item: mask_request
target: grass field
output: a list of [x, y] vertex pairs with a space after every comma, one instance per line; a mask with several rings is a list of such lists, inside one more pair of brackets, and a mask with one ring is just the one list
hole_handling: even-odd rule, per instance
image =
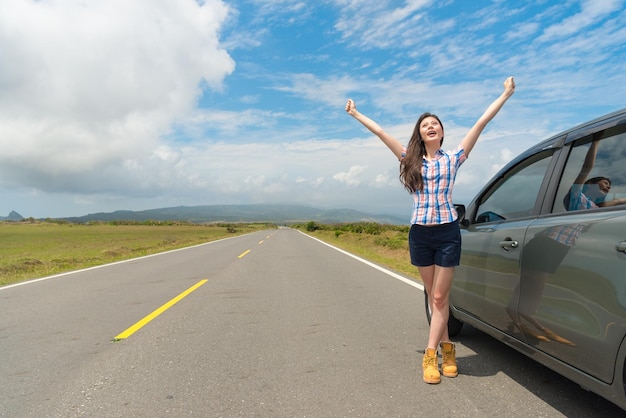
[[[165, 223], [139, 224], [109, 223], [79, 224], [44, 222], [0, 222], [0, 286], [27, 280], [185, 247], [260, 230], [277, 228], [272, 224], [241, 224], [203, 225], [187, 223]], [[408, 227], [362, 223], [353, 224], [321, 225], [310, 222], [306, 224], [292, 226], [313, 236], [368, 260], [409, 277], [419, 280], [417, 269], [410, 264], [407, 243]]]
[[0, 286], [74, 270], [147, 255], [207, 242], [227, 237], [277, 227], [269, 224], [244, 224], [204, 225], [180, 223], [140, 224], [116, 224], [112, 223], [78, 224], [43, 222], [0, 222]]
[[304, 228], [306, 233], [323, 241], [389, 269], [410, 278], [421, 281], [417, 268], [410, 263], [408, 244], [408, 226], [384, 225], [365, 223], [357, 224], [333, 225], [323, 225], [318, 229]]

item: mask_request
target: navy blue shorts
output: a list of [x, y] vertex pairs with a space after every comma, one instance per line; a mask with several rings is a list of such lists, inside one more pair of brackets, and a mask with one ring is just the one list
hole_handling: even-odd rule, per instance
[[432, 226], [412, 225], [409, 234], [409, 246], [411, 261], [413, 265], [420, 267], [435, 265], [443, 267], [454, 267], [459, 265], [461, 252], [461, 235], [458, 221], [453, 221], [455, 222]]

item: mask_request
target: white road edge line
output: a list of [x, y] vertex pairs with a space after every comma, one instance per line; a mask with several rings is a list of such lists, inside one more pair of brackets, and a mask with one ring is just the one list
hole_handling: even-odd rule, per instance
[[353, 258], [388, 275], [420, 290], [424, 292], [424, 286], [416, 282], [406, 278], [400, 275], [375, 264], [364, 259], [332, 245], [319, 239], [305, 233], [301, 231], [297, 231], [304, 235], [340, 252]]
[[[186, 249], [208, 245], [237, 237], [229, 237], [218, 240], [192, 246], [144, 256], [120, 261], [78, 270], [58, 274], [41, 278], [26, 281], [0, 287], [0, 291], [16, 287], [39, 282], [73, 274], [80, 272], [88, 271], [128, 262], [166, 254], [184, 250]], [[402, 276], [348, 252], [309, 235], [301, 231], [297, 231], [302, 234], [327, 246], [359, 261], [388, 275], [422, 291], [424, 290], [423, 285]]]
[[162, 252], [120, 261], [104, 264], [83, 269], [75, 270], [58, 274], [35, 279], [0, 287], [0, 291], [16, 287], [34, 283], [82, 272], [88, 271], [133, 261], [162, 255], [185, 250], [188, 249], [213, 244], [222, 241], [236, 238], [242, 235], [224, 238], [218, 240], [172, 250]]

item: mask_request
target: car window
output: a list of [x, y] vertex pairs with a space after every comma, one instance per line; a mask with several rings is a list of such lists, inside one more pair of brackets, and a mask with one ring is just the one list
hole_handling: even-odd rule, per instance
[[475, 223], [480, 223], [514, 219], [526, 217], [532, 214], [542, 182], [554, 151], [546, 150], [535, 155], [523, 161], [507, 172], [481, 199], [481, 203], [478, 208]]
[[603, 207], [626, 203], [626, 165], [624, 161], [626, 154], [626, 124], [605, 130], [579, 140], [573, 144], [560, 181], [553, 209], [553, 213], [569, 211], [597, 209]]

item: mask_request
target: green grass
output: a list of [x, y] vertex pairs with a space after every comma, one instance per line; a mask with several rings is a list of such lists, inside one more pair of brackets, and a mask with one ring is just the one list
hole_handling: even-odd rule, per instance
[[276, 225], [260, 224], [210, 224], [202, 225], [178, 222], [116, 223], [75, 224], [47, 222], [0, 222], [0, 286], [74, 270], [152, 254], [270, 228], [276, 228]]
[[[181, 222], [148, 222], [144, 223], [124, 222], [77, 224], [50, 222], [0, 222], [0, 286], [27, 280], [152, 254], [212, 241], [227, 237], [277, 227], [272, 224], [205, 224], [201, 225]], [[362, 223], [323, 225], [310, 222], [305, 224], [291, 226], [322, 240], [405, 276], [420, 281], [418, 271], [410, 262], [407, 239], [408, 226], [383, 225], [372, 223]]]
[[292, 227], [302, 230], [308, 234], [321, 240], [409, 278], [421, 282], [417, 268], [411, 264], [408, 246], [408, 236], [409, 226], [387, 225], [382, 225], [374, 223], [359, 223], [323, 225], [312, 222], [300, 225], [292, 225]]

